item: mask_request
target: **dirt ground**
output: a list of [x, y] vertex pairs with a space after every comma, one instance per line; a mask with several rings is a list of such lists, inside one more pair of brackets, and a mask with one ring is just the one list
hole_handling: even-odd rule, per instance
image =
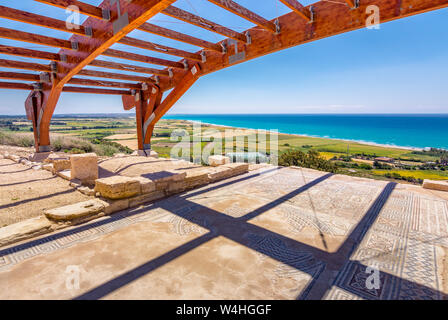
[[70, 187], [68, 181], [58, 177], [47, 171], [41, 170], [35, 170], [21, 164], [17, 164], [9, 159], [0, 159], [0, 227], [15, 223], [23, 220], [41, 215], [45, 209], [50, 209], [74, 203], [88, 200], [90, 197], [84, 195]]

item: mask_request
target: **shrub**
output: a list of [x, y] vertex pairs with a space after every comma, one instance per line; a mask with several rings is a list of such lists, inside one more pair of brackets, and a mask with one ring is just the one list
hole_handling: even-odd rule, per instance
[[284, 166], [298, 166], [302, 167], [315, 169], [323, 171], [332, 172], [337, 172], [337, 166], [330, 161], [327, 160], [320, 156], [320, 155], [316, 150], [311, 150], [306, 153], [296, 150], [290, 150], [281, 155], [279, 159], [279, 165]]

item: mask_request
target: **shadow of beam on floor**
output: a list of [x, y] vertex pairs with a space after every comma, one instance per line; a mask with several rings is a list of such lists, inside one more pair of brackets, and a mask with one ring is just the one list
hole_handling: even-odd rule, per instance
[[[259, 239], [268, 238], [274, 239], [280, 241], [290, 248], [307, 253], [312, 252], [315, 256], [326, 255], [321, 250], [302, 243], [276, 233], [258, 226], [247, 223], [247, 219], [255, 217], [255, 214], [249, 214], [245, 216], [243, 220], [231, 217], [222, 213], [195, 203], [193, 203], [178, 196], [170, 199], [172, 201], [162, 201], [158, 203], [159, 207], [202, 227], [210, 231], [207, 235], [207, 242], [212, 238], [220, 236], [227, 238], [255, 251], [259, 252], [294, 268], [298, 268], [297, 262], [281, 255], [277, 250], [270, 251], [260, 245]], [[144, 264], [100, 285], [84, 294], [77, 297], [76, 299], [99, 299], [151, 272], [155, 270], [154, 261], [160, 262], [167, 260], [159, 257]], [[302, 192], [331, 177], [333, 174], [327, 174], [314, 180], [282, 197], [282, 201], [286, 201]], [[191, 241], [197, 246], [189, 245], [183, 245], [181, 250], [171, 249], [168, 262], [194, 249], [203, 243], [196, 241]], [[187, 205], [192, 205], [195, 209], [193, 213], [181, 214], [171, 209], [171, 203], [176, 203], [176, 207], [186, 207], [183, 205], [178, 205], [177, 200], [183, 202]], [[278, 201], [273, 201], [271, 206], [270, 204], [256, 210], [257, 216], [280, 204]], [[308, 270], [309, 266], [303, 266], [307, 273], [313, 272], [313, 270]], [[156, 263], [157, 268], [162, 267], [164, 264]], [[173, 254], [179, 254], [174, 257]]]
[[[71, 235], [84, 232], [92, 228], [113, 223], [119, 220], [134, 216], [145, 212], [151, 209], [158, 207], [158, 202], [144, 206], [143, 208], [135, 209], [129, 209], [115, 214], [106, 219], [89, 223], [64, 231], [38, 239], [27, 242], [4, 249], [0, 249], [0, 257], [4, 256], [11, 252], [17, 252], [29, 249], [35, 246], [50, 242]], [[221, 182], [212, 187], [213, 190], [243, 181], [255, 177], [272, 172], [271, 170], [253, 174], [237, 180], [233, 180], [225, 183]], [[181, 194], [160, 201], [171, 201], [170, 199], [184, 196]], [[207, 189], [201, 192], [207, 192], [212, 188], [206, 187]]]
[[14, 171], [6, 172], [0, 172], [0, 174], [12, 174], [24, 172], [31, 170], [33, 169], [31, 168], [26, 168], [26, 169]]
[[213, 233], [209, 232], [174, 249], [169, 251], [158, 257], [150, 261], [115, 278], [110, 281], [91, 290], [75, 298], [74, 300], [97, 300], [126, 285], [168, 263], [178, 258], [188, 252], [202, 245], [216, 237]]
[[6, 184], [0, 184], [0, 187], [6, 187], [11, 186], [24, 184], [29, 183], [41, 181], [47, 181], [58, 178], [59, 177], [54, 176], [49, 178], [37, 179], [29, 180], [21, 182]]
[[66, 194], [74, 193], [75, 192], [79, 192], [74, 189], [70, 190], [68, 190], [43, 196], [38, 197], [24, 200], [10, 203], [11, 204], [1, 205], [0, 206], [0, 210], [17, 206], [27, 203], [40, 200], [47, 199]]

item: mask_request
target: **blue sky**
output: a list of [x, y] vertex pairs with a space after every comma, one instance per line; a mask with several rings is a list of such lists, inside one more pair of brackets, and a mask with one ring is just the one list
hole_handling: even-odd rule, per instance
[[[171, 111], [171, 113], [448, 113], [448, 44], [446, 32], [448, 28], [448, 10], [444, 9], [380, 25], [380, 30], [362, 30], [348, 33], [279, 52], [205, 76], [199, 80]], [[123, 112], [120, 96], [111, 96], [64, 93], [55, 113], [94, 113]], [[175, 5], [238, 31], [242, 31], [252, 27], [251, 23], [225, 11], [204, 0], [178, 0]], [[159, 14], [153, 19], [153, 23], [214, 42], [220, 41], [224, 37]], [[269, 20], [291, 11], [276, 0], [235, 0]], [[24, 103], [28, 91], [0, 90], [0, 114], [24, 114]], [[65, 20], [67, 16], [64, 10], [40, 4], [30, 0], [16, 1], [0, 0], [0, 4], [31, 12]], [[6, 27], [68, 39], [70, 35], [62, 32], [46, 29], [0, 18], [0, 27]], [[200, 48], [135, 30], [130, 36], [195, 52]], [[113, 48], [135, 52], [176, 61], [180, 58], [115, 44]], [[32, 44], [0, 39], [0, 44], [57, 52], [53, 48]], [[0, 55], [1, 59], [46, 63], [47, 61]], [[104, 60], [126, 63], [131, 61], [99, 57]], [[103, 0], [86, 0], [97, 6]], [[162, 68], [146, 64], [134, 63], [138, 65]], [[1, 67], [0, 71], [16, 71]], [[302, 0], [305, 5], [315, 1]], [[94, 70], [102, 69], [89, 67]]]

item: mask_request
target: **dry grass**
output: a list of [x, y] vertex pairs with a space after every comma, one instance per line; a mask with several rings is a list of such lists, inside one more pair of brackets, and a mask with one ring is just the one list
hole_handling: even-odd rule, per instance
[[[100, 156], [111, 156], [117, 153], [125, 152], [121, 150], [119, 144], [115, 145], [111, 142], [106, 143], [94, 144], [87, 140], [82, 138], [59, 134], [53, 134], [51, 137], [51, 144], [53, 151], [59, 152], [76, 153], [87, 153], [94, 152]], [[23, 147], [34, 147], [34, 138], [32, 133], [21, 133], [0, 131], [0, 145], [5, 145]]]

